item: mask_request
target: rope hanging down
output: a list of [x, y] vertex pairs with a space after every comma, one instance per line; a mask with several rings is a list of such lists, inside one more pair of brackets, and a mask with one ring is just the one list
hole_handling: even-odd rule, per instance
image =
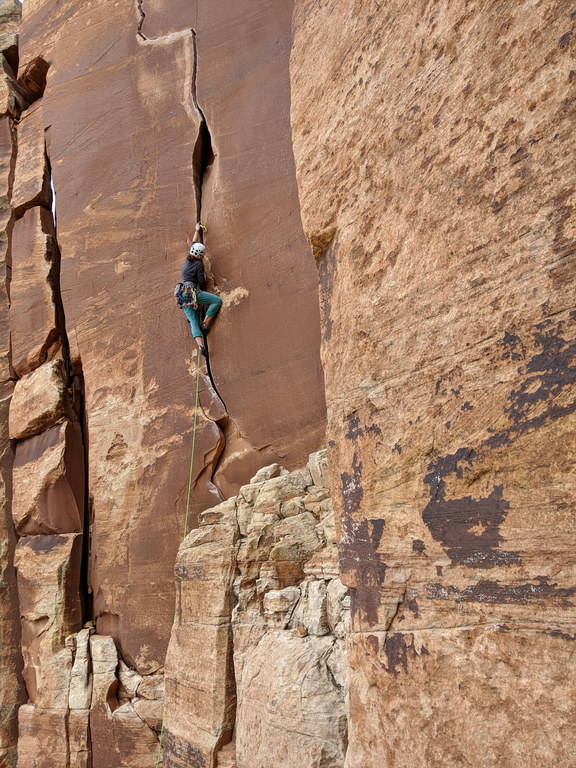
[[[185, 519], [183, 535], [183, 540], [187, 536], [193, 474], [193, 468], [197, 426], [197, 417], [199, 401], [199, 389], [200, 369], [201, 353], [198, 347], [196, 366], [196, 384], [192, 441], [187, 494]], [[164, 705], [161, 728], [159, 737], [157, 757], [156, 759], [155, 768], [162, 768], [162, 764], [163, 760], [162, 755], [165, 720], [165, 707]]]

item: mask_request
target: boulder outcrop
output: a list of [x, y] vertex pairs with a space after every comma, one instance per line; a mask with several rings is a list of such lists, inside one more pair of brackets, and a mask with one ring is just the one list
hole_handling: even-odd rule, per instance
[[[347, 672], [345, 638], [349, 615], [349, 595], [339, 580], [333, 514], [328, 489], [322, 484], [316, 485], [308, 468], [289, 473], [276, 463], [259, 471], [249, 484], [242, 487], [239, 495], [201, 514], [200, 527], [188, 535], [180, 547], [175, 568], [177, 584], [176, 611], [166, 663], [166, 697], [164, 743], [164, 765], [180, 768], [193, 764], [214, 768], [221, 765], [221, 758], [238, 768], [288, 767], [300, 762], [310, 768], [340, 768], [344, 763], [347, 735]], [[311, 457], [310, 466], [325, 468], [325, 451]], [[315, 472], [317, 482], [324, 483], [328, 475]]]
[[575, 501], [569, 467], [574, 449], [575, 374], [574, 233], [568, 224], [574, 212], [574, 71], [574, 12], [566, 2], [404, 4], [364, 2], [340, 4], [296, 0], [291, 64], [293, 136], [303, 224], [319, 266], [323, 324], [322, 354], [328, 403], [331, 480], [340, 544], [342, 579], [352, 592], [352, 633], [349, 644], [351, 721], [347, 768], [380, 766], [503, 765], [571, 764], [576, 746], [567, 711], [574, 711], [574, 535], [569, 512]]

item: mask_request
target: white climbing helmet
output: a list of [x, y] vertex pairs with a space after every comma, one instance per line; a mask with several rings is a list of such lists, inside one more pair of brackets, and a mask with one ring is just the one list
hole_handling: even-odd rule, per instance
[[200, 243], [193, 243], [189, 250], [189, 255], [196, 257], [203, 255], [205, 251], [205, 246]]

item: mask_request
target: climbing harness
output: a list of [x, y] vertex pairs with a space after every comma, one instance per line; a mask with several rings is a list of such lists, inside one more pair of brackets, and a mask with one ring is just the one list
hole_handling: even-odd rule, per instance
[[[192, 483], [197, 426], [197, 418], [199, 403], [200, 358], [202, 356], [198, 347], [196, 363], [196, 379], [195, 398], [191, 453], [188, 480], [187, 496], [185, 517], [183, 535], [183, 539], [186, 538], [188, 531], [189, 511], [190, 507]], [[159, 736], [158, 749], [155, 768], [161, 768], [163, 759], [162, 755], [165, 720], [165, 706], [164, 704], [160, 735]]]
[[198, 311], [198, 301], [197, 297], [198, 289], [192, 282], [178, 282], [174, 289], [174, 295], [180, 308], [191, 308]]

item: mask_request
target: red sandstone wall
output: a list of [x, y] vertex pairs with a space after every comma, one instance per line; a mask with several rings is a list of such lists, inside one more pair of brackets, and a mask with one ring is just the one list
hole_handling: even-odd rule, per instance
[[292, 62], [292, 123], [303, 222], [319, 262], [322, 291], [323, 338], [322, 351], [329, 416], [328, 439], [335, 506], [339, 520], [342, 578], [352, 590], [352, 635], [349, 642], [351, 726], [347, 766], [536, 766], [543, 761], [570, 766], [574, 753], [574, 580], [573, 477], [575, 390], [574, 135], [574, 8], [564, 1], [466, 3], [462, 0], [335, 4], [296, 0]]
[[[199, 170], [193, 159], [203, 109], [216, 155], [201, 216], [207, 222], [210, 263], [225, 306], [210, 338], [213, 374], [229, 413], [199, 419], [193, 514], [235, 489], [261, 465], [277, 457], [294, 466], [323, 441], [324, 409], [318, 350], [316, 279], [301, 230], [288, 129], [291, 4], [257, 3], [238, 25], [235, 10], [174, 2], [143, 9], [144, 19], [133, 4], [54, 4], [30, 1], [24, 9], [20, 59], [42, 56], [50, 65], [42, 112], [57, 199], [62, 295], [71, 354], [83, 366], [89, 441], [89, 487], [92, 521], [92, 582], [98, 630], [115, 636], [126, 659], [143, 671], [153, 671], [162, 664], [172, 610], [172, 564], [182, 530], [191, 436], [195, 356], [184, 315], [175, 309], [171, 295], [197, 217]], [[192, 27], [196, 33], [196, 61]]]

